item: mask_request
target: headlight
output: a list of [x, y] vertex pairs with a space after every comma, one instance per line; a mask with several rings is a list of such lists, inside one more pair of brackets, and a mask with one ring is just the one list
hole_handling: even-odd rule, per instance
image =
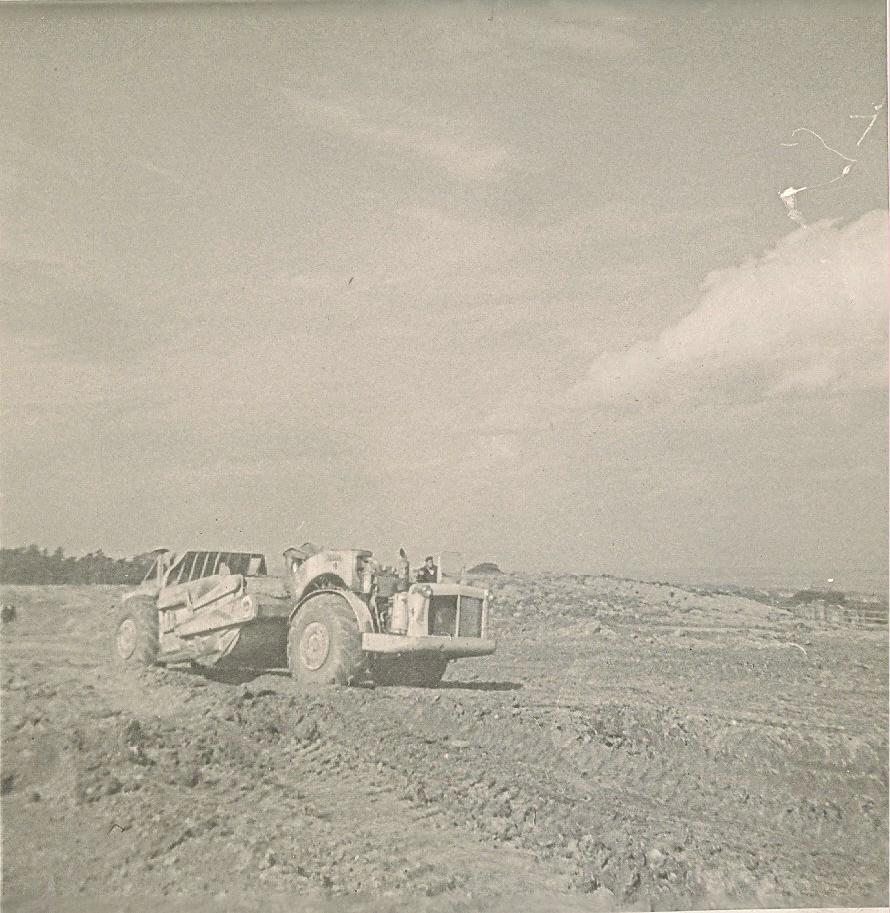
[[432, 596], [433, 592], [432, 587], [428, 585], [423, 585], [425, 586], [420, 587], [419, 592], [424, 598], [428, 599]]

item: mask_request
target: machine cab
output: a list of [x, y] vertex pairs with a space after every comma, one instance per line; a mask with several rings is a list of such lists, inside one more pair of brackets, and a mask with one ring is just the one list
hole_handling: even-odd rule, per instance
[[465, 567], [462, 556], [458, 551], [444, 551], [433, 557], [438, 569], [436, 582], [439, 583], [451, 582], [456, 583], [463, 581], [465, 574]]

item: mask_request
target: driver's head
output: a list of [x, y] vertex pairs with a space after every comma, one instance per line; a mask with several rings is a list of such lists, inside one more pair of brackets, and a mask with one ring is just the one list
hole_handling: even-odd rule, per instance
[[427, 567], [431, 567], [430, 568], [434, 566], [434, 561], [433, 556], [427, 556], [425, 559], [425, 563]]

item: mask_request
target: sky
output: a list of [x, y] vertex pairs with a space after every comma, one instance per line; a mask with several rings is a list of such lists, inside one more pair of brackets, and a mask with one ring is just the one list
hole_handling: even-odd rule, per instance
[[281, 550], [303, 541], [415, 554], [447, 548], [509, 568], [604, 572], [674, 579], [878, 583], [887, 572], [887, 150], [885, 18], [881, 2], [752, 3], [529, 3], [12, 6], [0, 10], [0, 299], [2, 303], [0, 518], [3, 542], [128, 555], [159, 546]]

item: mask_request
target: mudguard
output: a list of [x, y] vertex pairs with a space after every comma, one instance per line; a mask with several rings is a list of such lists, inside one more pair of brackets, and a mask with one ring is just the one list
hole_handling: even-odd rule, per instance
[[331, 588], [315, 590], [301, 599], [288, 618], [290, 624], [304, 605], [315, 596], [321, 593], [329, 593], [337, 595], [343, 598], [353, 611], [361, 633], [373, 633], [375, 629], [373, 619], [368, 606], [355, 594], [347, 590]]

